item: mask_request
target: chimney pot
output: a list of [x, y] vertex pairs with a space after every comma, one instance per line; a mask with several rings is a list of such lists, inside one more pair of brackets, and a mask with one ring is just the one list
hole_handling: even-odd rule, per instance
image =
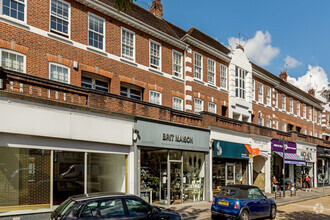
[[312, 88], [308, 90], [308, 94], [314, 97], [315, 97], [315, 90]]
[[157, 17], [161, 19], [162, 19], [163, 13], [163, 6], [160, 1], [161, 0], [154, 0], [152, 3], [152, 4], [150, 8], [150, 12], [153, 14]]
[[279, 76], [281, 79], [287, 82], [287, 76], [288, 76], [286, 71], [282, 71]]
[[236, 49], [241, 49], [244, 53], [244, 49], [243, 46], [239, 44], [239, 45], [236, 46]]

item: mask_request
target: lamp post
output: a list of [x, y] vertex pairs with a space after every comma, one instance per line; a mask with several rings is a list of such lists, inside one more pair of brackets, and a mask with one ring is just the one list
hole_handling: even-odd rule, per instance
[[282, 171], [283, 175], [283, 197], [285, 197], [285, 141], [283, 136], [282, 142], [283, 158], [283, 167]]

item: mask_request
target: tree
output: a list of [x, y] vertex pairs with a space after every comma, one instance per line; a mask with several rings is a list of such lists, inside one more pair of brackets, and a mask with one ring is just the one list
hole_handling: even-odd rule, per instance
[[[119, 11], [127, 12], [128, 11], [131, 9], [131, 6], [133, 2], [133, 0], [119, 0], [115, 0], [115, 8]], [[137, 0], [134, 0], [135, 1]]]

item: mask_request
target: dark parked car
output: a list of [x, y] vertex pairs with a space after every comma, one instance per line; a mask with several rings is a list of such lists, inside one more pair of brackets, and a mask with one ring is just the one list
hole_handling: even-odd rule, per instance
[[263, 194], [258, 187], [246, 185], [229, 185], [222, 188], [218, 195], [214, 197], [213, 202], [211, 208], [212, 219], [216, 219], [220, 217], [223, 217], [235, 219], [249, 220], [249, 219], [266, 217], [268, 218], [275, 219], [276, 215], [276, 205], [273, 199], [269, 199]]
[[138, 197], [133, 195], [127, 195], [123, 193], [91, 193], [93, 194], [73, 196], [69, 198], [56, 208], [51, 215], [52, 220], [90, 219], [120, 219], [124, 220], [133, 219], [149, 219], [156, 220], [161, 219], [176, 220], [180, 220], [181, 216], [173, 211], [157, 207], [152, 206]]

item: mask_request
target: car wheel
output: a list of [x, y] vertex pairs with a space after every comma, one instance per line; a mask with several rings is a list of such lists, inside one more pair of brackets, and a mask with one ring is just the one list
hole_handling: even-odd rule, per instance
[[275, 219], [276, 217], [276, 206], [274, 205], [272, 205], [270, 211], [270, 219]]
[[243, 210], [240, 215], [239, 219], [242, 220], [249, 220], [250, 219], [249, 214], [247, 210]]

